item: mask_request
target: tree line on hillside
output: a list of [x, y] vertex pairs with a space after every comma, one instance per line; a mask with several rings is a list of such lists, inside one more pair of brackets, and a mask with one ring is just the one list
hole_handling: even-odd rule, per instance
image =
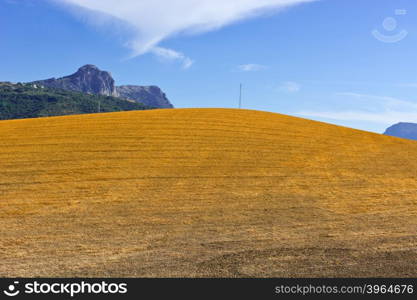
[[47, 88], [33, 84], [25, 84], [19, 83], [15, 84], [2, 82], [0, 85], [0, 120], [17, 119], [56, 116], [91, 113], [142, 110], [151, 109], [153, 108], [139, 103], [109, 96], [95, 95], [56, 89]]

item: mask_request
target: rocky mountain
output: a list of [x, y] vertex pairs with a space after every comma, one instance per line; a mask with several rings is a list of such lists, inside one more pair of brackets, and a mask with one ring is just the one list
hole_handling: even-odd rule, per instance
[[120, 86], [116, 87], [116, 92], [119, 97], [140, 102], [148, 106], [156, 107], [161, 108], [173, 108], [173, 105], [169, 101], [166, 96], [160, 88], [156, 86], [141, 86], [129, 85]]
[[93, 94], [109, 96], [117, 96], [116, 93], [115, 84], [114, 80], [109, 72], [102, 71], [93, 65], [86, 65], [80, 68], [79, 68], [77, 72], [71, 75], [56, 79], [54, 78], [32, 82], [35, 84], [38, 84], [50, 88], [61, 89], [86, 93]]
[[60, 78], [54, 78], [32, 82], [31, 84], [34, 84], [50, 88], [100, 95], [118, 97], [123, 99], [130, 100], [149, 106], [156, 108], [173, 108], [173, 106], [159, 87], [155, 86], [143, 86], [129, 85], [116, 87], [114, 80], [109, 72], [100, 70], [97, 66], [89, 64], [78, 69], [78, 71], [71, 75]]
[[399, 123], [390, 127], [386, 130], [384, 134], [386, 135], [403, 138], [408, 139], [417, 140], [417, 124], [415, 123]]

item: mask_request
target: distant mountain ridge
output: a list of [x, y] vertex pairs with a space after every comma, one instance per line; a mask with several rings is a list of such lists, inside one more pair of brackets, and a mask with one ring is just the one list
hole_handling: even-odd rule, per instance
[[409, 123], [401, 122], [390, 127], [386, 130], [384, 134], [390, 136], [391, 136], [408, 139], [417, 140], [417, 124], [415, 123]]
[[130, 100], [155, 108], [173, 108], [165, 93], [158, 86], [139, 86], [135, 85], [117, 86], [115, 85], [115, 81], [109, 72], [100, 70], [99, 68], [94, 65], [88, 64], [78, 69], [74, 74], [59, 78], [53, 78], [31, 82], [31, 84], [34, 84], [50, 88], [100, 95], [118, 97], [123, 99]]

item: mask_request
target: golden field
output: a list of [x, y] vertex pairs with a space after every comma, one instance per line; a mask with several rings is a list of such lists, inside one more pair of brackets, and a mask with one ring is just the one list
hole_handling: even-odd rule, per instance
[[400, 139], [277, 114], [245, 110], [211, 109], [174, 109], [4, 121], [0, 123], [0, 276], [87, 277], [404, 277], [417, 277], [417, 142]]

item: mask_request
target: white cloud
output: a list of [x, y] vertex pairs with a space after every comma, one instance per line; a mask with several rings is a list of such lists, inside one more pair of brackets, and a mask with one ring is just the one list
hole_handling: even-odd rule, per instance
[[259, 71], [267, 69], [267, 67], [263, 65], [257, 64], [245, 64], [243, 65], [239, 65], [238, 68], [241, 71], [246, 72], [250, 72]]
[[385, 110], [394, 109], [398, 110], [405, 109], [405, 110], [412, 109], [417, 109], [417, 104], [415, 103], [396, 98], [392, 97], [366, 94], [354, 93], [349, 92], [347, 93], [336, 93], [336, 96], [343, 96], [357, 99], [362, 101], [364, 107], [368, 106], [373, 109], [381, 109]]
[[298, 115], [307, 117], [328, 119], [344, 121], [364, 121], [383, 124], [392, 124], [400, 122], [417, 122], [417, 103], [412, 102], [392, 97], [374, 95], [355, 93], [337, 93], [338, 96], [344, 96], [350, 99], [354, 98], [362, 101], [360, 105], [361, 109], [352, 109], [340, 111], [302, 111], [295, 113]]
[[417, 122], [417, 111], [412, 112], [387, 111], [375, 113], [374, 112], [352, 111], [337, 112], [331, 111], [301, 111], [296, 114], [301, 116], [315, 118], [320, 118], [336, 120], [345, 121], [365, 121], [389, 125], [401, 122]]
[[301, 85], [295, 82], [292, 81], [282, 82], [279, 88], [281, 90], [290, 93], [296, 93], [300, 91], [301, 89]]
[[[417, 103], [393, 97], [373, 95], [366, 94], [352, 93], [338, 93], [337, 95], [355, 98], [362, 101], [361, 104], [362, 112], [371, 112], [376, 114], [375, 118], [379, 118], [376, 116], [386, 116], [386, 119], [392, 119], [391, 117], [397, 116], [414, 116], [414, 113], [417, 113]], [[417, 121], [414, 117], [411, 117], [416, 121]], [[368, 120], [372, 122], [372, 118]]]
[[194, 61], [187, 57], [182, 53], [175, 51], [174, 50], [161, 47], [154, 47], [152, 50], [153, 53], [162, 59], [170, 61], [176, 60], [181, 62], [184, 69], [187, 69], [191, 67], [194, 62]]
[[[132, 56], [140, 55], [154, 50], [162, 41], [175, 35], [203, 33], [221, 28], [234, 22], [266, 13], [274, 12], [297, 4], [316, 1], [317, 0], [168, 0], [54, 0], [63, 3], [67, 3], [88, 11], [93, 19], [98, 18], [101, 24], [103, 16], [119, 20], [133, 29], [134, 35], [127, 45], [133, 50]], [[185, 65], [191, 65], [191, 61], [184, 56]], [[156, 50], [156, 54], [162, 51]]]

